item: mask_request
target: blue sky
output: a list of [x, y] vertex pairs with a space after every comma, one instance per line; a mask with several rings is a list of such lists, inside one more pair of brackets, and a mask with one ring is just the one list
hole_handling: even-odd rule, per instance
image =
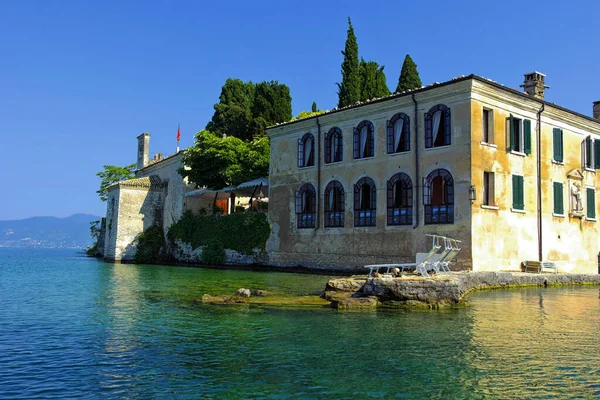
[[198, 1], [2, 1], [0, 23], [0, 179], [3, 189], [0, 198], [0, 220], [24, 218], [39, 215], [66, 216], [79, 212], [104, 215], [106, 206], [96, 197], [99, 181], [95, 175], [105, 164], [125, 165], [136, 161], [136, 136], [143, 132], [151, 132], [151, 153], [171, 154], [175, 149], [176, 124], [181, 123], [183, 148], [193, 144], [193, 136], [209, 122], [222, 85], [228, 77], [254, 81], [277, 80], [290, 86], [294, 113], [309, 109], [314, 100], [322, 110], [333, 108], [337, 103], [336, 84], [341, 78], [340, 68], [349, 15], [352, 19], [362, 58], [384, 64], [389, 88], [394, 91], [405, 54], [409, 53], [417, 64], [424, 85], [474, 73], [518, 89], [524, 73], [536, 70], [546, 73], [549, 89], [545, 99], [590, 116], [593, 100], [600, 100], [600, 54], [598, 50], [600, 1], [495, 2], [467, 1], [392, 2], [366, 1], [323, 2], [243, 1], [202, 2]]

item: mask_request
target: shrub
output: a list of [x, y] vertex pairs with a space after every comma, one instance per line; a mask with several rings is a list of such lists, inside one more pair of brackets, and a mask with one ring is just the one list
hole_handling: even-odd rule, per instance
[[221, 243], [213, 240], [208, 242], [204, 247], [202, 253], [201, 261], [204, 263], [214, 265], [219, 265], [224, 264], [226, 256], [225, 249]]
[[189, 244], [195, 249], [201, 246], [206, 246], [212, 242], [217, 242], [225, 249], [235, 250], [241, 253], [250, 255], [256, 247], [265, 250], [265, 245], [270, 233], [270, 227], [265, 214], [261, 213], [236, 213], [228, 215], [209, 215], [205, 216], [195, 215], [190, 212], [186, 212], [181, 219], [171, 226], [167, 235], [172, 244], [177, 239]]
[[162, 227], [154, 225], [142, 233], [138, 238], [135, 260], [136, 263], [151, 263], [164, 261], [168, 260], [168, 256]]

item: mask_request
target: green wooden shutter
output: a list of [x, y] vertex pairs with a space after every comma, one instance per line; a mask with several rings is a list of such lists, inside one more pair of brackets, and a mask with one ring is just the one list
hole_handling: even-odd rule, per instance
[[531, 120], [525, 120], [523, 121], [524, 131], [524, 151], [527, 155], [531, 154]]
[[513, 209], [524, 210], [524, 203], [523, 176], [512, 175], [513, 187]]
[[509, 126], [509, 150], [514, 150], [515, 141], [514, 138], [514, 133], [515, 135], [513, 121], [513, 116], [511, 113], [509, 118], [507, 118], [507, 119]]
[[594, 152], [595, 166], [594, 164], [595, 169], [600, 169], [600, 139], [595, 139], [594, 142]]
[[586, 203], [587, 211], [587, 218], [594, 219], [595, 217], [595, 207], [596, 209], [595, 200], [595, 190], [591, 188], [586, 188], [586, 192], [587, 204]]
[[558, 128], [554, 128], [553, 131], [553, 160], [559, 162], [563, 162], [563, 142], [562, 138], [563, 134], [562, 130]]
[[564, 214], [563, 195], [563, 184], [558, 182], [554, 182], [553, 185], [554, 186], [553, 190], [554, 196], [554, 214], [558, 214], [560, 215]]
[[590, 136], [588, 136], [585, 140], [585, 167], [588, 168], [592, 168], [594, 167], [594, 163], [592, 161], [592, 157], [593, 153], [592, 148], [592, 140]]

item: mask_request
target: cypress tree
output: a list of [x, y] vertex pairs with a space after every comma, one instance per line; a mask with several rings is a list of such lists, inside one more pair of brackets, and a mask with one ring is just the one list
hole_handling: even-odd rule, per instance
[[404, 60], [396, 90], [396, 92], [401, 92], [407, 90], [411, 90], [423, 87], [417, 68], [417, 66], [409, 55], [407, 54]]
[[311, 112], [313, 112], [313, 113], [317, 111], [317, 106], [316, 102], [314, 102], [312, 103]]
[[349, 27], [347, 33], [347, 38], [345, 44], [345, 48], [342, 52], [344, 59], [341, 66], [342, 78], [342, 82], [337, 84], [339, 89], [338, 94], [338, 107], [343, 107], [356, 103], [360, 98], [360, 80], [359, 69], [358, 46], [354, 30], [349, 17], [348, 18]]
[[366, 101], [375, 98], [387, 96], [391, 94], [387, 86], [386, 78], [383, 71], [384, 67], [373, 61], [367, 61], [361, 59], [359, 71], [360, 71], [360, 101]]

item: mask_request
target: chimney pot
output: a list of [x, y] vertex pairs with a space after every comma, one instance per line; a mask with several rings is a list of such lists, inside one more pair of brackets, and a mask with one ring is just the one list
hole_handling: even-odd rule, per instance
[[600, 120], [600, 100], [598, 101], [593, 102], [593, 118], [599, 120]]
[[539, 99], [544, 100], [545, 90], [550, 87], [545, 85], [545, 75], [539, 72], [534, 71], [534, 72], [524, 74], [524, 83], [519, 87], [523, 87], [526, 93]]
[[137, 168], [138, 170], [143, 168], [149, 164], [149, 155], [150, 133], [143, 133], [137, 137], [138, 141], [138, 147]]

